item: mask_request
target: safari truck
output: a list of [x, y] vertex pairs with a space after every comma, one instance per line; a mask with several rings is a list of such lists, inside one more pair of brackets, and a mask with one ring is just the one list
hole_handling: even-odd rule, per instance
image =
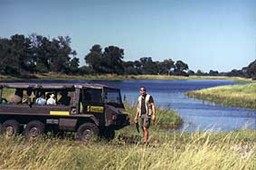
[[[125, 111], [124, 105], [122, 102], [121, 94], [119, 89], [99, 84], [81, 84], [59, 83], [42, 83], [8, 82], [0, 83], [0, 116], [1, 134], [8, 136], [15, 136], [19, 134], [23, 134], [28, 138], [32, 138], [51, 132], [55, 134], [66, 132], [75, 132], [75, 135], [78, 140], [86, 141], [91, 139], [94, 137], [102, 137], [110, 140], [114, 138], [115, 134], [115, 130], [118, 130], [130, 124], [128, 115]], [[50, 100], [55, 100], [55, 103], [47, 102]], [[50, 95], [52, 99], [48, 99]]]

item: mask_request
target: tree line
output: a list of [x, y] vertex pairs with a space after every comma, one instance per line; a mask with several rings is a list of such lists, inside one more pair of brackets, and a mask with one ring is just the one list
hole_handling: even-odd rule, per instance
[[208, 73], [204, 73], [199, 70], [196, 72], [189, 70], [189, 65], [180, 60], [176, 61], [170, 59], [166, 59], [163, 61], [153, 61], [151, 57], [142, 57], [134, 61], [124, 61], [124, 49], [116, 46], [110, 46], [103, 48], [98, 44], [93, 45], [87, 54], [85, 55], [84, 60], [86, 64], [82, 66], [79, 65], [80, 61], [76, 56], [77, 55], [76, 51], [71, 48], [71, 38], [68, 36], [60, 36], [51, 39], [42, 35], [32, 34], [26, 37], [25, 35], [20, 34], [16, 34], [8, 38], [0, 38], [0, 74], [17, 75], [32, 73], [46, 73], [51, 72], [68, 74], [73, 75], [96, 74], [106, 74], [129, 75], [141, 75], [145, 74], [152, 75], [180, 75], [184, 76], [195, 75], [216, 75], [227, 74], [230, 76], [244, 76], [251, 77], [255, 76], [256, 68], [256, 60], [242, 70], [233, 70], [228, 73], [221, 73], [212, 70]]

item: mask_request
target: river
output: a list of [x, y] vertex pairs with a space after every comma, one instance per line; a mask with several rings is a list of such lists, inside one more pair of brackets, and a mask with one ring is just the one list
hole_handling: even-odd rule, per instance
[[225, 85], [232, 85], [237, 84], [236, 82], [227, 80], [127, 80], [123, 81], [89, 81], [92, 83], [101, 83], [120, 88], [122, 91], [122, 95], [125, 100], [132, 104], [136, 103], [139, 92], [139, 86], [146, 86], [148, 93], [152, 95], [154, 98], [156, 105], [160, 107], [173, 109], [181, 116], [184, 121], [183, 126], [179, 129], [182, 131], [187, 131], [192, 132], [197, 131], [201, 131], [224, 132], [242, 129], [252, 129], [256, 130], [256, 110], [245, 109], [233, 107], [226, 107], [218, 105], [204, 101], [191, 98], [188, 98], [184, 93], [188, 91], [201, 89], [211, 87]]

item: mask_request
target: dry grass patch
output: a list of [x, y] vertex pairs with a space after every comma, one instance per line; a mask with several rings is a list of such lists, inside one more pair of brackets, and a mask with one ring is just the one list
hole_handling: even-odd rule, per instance
[[255, 132], [251, 131], [243, 131], [239, 132], [235, 132], [219, 134], [199, 133], [186, 134], [180, 133], [158, 133], [159, 145], [151, 144], [147, 146], [136, 144], [120, 144], [117, 138], [114, 141], [107, 143], [103, 141], [96, 143], [83, 143], [71, 140], [66, 140], [43, 138], [33, 142], [26, 141], [20, 137], [12, 139], [0, 138], [0, 168], [3, 169], [89, 169], [93, 170], [100, 169], [125, 169], [138, 169], [142, 170], [169, 169], [167, 170], [200, 169], [206, 170], [213, 169], [221, 169], [225, 170], [236, 169], [255, 169], [256, 153], [256, 147]]

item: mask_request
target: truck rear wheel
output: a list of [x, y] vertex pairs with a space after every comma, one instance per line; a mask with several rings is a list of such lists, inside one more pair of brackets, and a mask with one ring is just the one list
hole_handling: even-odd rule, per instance
[[85, 123], [81, 125], [80, 125], [77, 131], [77, 139], [81, 141], [88, 141], [93, 139], [97, 139], [99, 134], [99, 129], [95, 124], [91, 123]]
[[20, 127], [18, 122], [15, 120], [6, 120], [2, 125], [1, 133], [6, 136], [10, 137], [12, 136], [16, 136], [18, 135], [20, 131]]
[[25, 137], [29, 139], [30, 138], [35, 138], [44, 134], [45, 128], [44, 122], [43, 124], [41, 121], [32, 121], [30, 122], [26, 125], [24, 132], [25, 132]]

